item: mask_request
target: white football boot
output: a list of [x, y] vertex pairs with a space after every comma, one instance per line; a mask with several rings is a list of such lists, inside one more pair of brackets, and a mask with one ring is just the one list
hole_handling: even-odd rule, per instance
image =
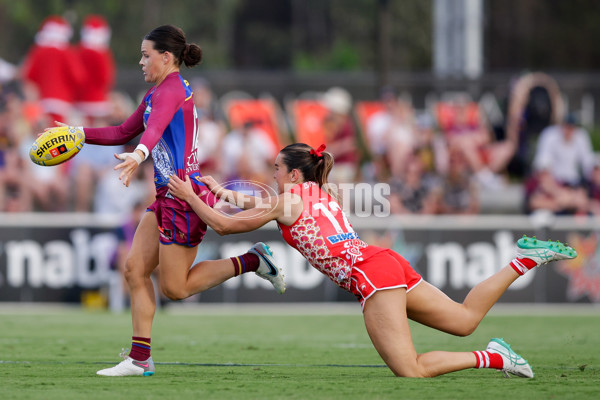
[[277, 292], [282, 294], [286, 291], [286, 286], [283, 275], [279, 267], [277, 267], [270, 248], [264, 243], [258, 241], [248, 252], [258, 256], [260, 264], [256, 272], [256, 275], [271, 282]]
[[126, 351], [125, 350], [119, 355], [125, 359], [115, 366], [97, 371], [97, 375], [106, 376], [152, 376], [155, 372], [155, 367], [151, 356], [145, 361], [137, 361], [128, 356], [125, 356]]
[[524, 378], [533, 378], [534, 374], [530, 365], [525, 359], [511, 349], [510, 345], [505, 342], [502, 338], [492, 338], [489, 343], [486, 350], [492, 353], [500, 354], [503, 360], [503, 365], [502, 370], [506, 378], [510, 377], [509, 373]]

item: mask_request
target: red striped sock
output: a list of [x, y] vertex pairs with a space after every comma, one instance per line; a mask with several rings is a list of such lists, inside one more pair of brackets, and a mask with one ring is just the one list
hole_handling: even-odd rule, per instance
[[493, 353], [486, 350], [487, 351], [474, 351], [477, 361], [476, 368], [487, 368], [502, 369], [503, 365], [503, 360], [501, 355], [497, 353]]
[[524, 257], [522, 258], [517, 257], [511, 261], [510, 266], [520, 275], [522, 275], [531, 269], [537, 266], [537, 263], [533, 260], [529, 258]]
[[150, 356], [151, 347], [150, 342], [151, 344], [151, 338], [138, 337], [132, 336], [132, 343], [131, 350], [128, 356], [133, 359], [139, 361], [143, 361], [147, 360]]
[[253, 272], [257, 270], [260, 264], [257, 254], [247, 253], [240, 256], [229, 258], [232, 260], [234, 267], [234, 276], [237, 276], [247, 272]]

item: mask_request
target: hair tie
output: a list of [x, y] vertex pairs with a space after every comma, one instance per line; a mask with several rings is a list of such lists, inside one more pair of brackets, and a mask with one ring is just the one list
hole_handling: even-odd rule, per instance
[[315, 150], [311, 148], [310, 153], [311, 155], [315, 155], [319, 158], [321, 158], [323, 157], [322, 150], [323, 152], [326, 148], [326, 146], [325, 144], [321, 144], [317, 149], [318, 150]]

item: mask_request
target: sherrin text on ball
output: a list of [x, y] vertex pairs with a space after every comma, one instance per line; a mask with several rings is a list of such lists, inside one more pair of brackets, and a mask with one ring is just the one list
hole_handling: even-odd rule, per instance
[[84, 145], [85, 139], [85, 135], [82, 128], [70, 126], [62, 126], [49, 129], [42, 133], [35, 141], [32, 145], [29, 154], [32, 161], [38, 165], [47, 166], [54, 166], [66, 162], [78, 153]]

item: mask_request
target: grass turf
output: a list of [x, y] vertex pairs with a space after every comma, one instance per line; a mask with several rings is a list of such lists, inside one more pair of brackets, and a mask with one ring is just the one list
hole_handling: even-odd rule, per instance
[[585, 399], [600, 398], [600, 315], [487, 316], [473, 336], [458, 338], [412, 323], [413, 339], [418, 352], [434, 350], [465, 351], [483, 349], [491, 337], [502, 337], [530, 362], [536, 375], [534, 379], [505, 379], [498, 370], [466, 370], [427, 380], [394, 378], [371, 346], [360, 315], [271, 315], [259, 314], [222, 315], [158, 313], [155, 322], [152, 344], [157, 373], [152, 377], [111, 378], [95, 376], [96, 370], [115, 365], [121, 347], [129, 347], [130, 315], [70, 310], [40, 313], [0, 314], [0, 399], [111, 399], [130, 398], [153, 399], [379, 399], [395, 398], [476, 399]]

